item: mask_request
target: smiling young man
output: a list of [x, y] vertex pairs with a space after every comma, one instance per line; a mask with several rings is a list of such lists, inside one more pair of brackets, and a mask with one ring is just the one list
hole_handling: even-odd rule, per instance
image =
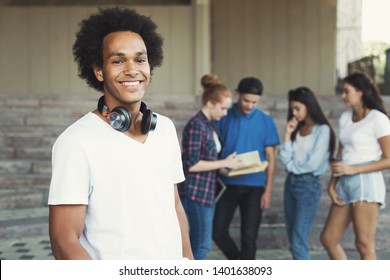
[[176, 184], [184, 180], [180, 150], [175, 128], [171, 120], [164, 116], [151, 112], [142, 101], [144, 95], [150, 81], [151, 71], [163, 61], [162, 38], [155, 31], [157, 27], [153, 21], [133, 10], [114, 8], [104, 9], [82, 21], [73, 49], [74, 56], [79, 68], [79, 76], [87, 81], [91, 87], [103, 93], [98, 102], [96, 110], [88, 113], [65, 130], [59, 137], [53, 147], [52, 163], [53, 167], [49, 198], [50, 211], [49, 228], [53, 254], [56, 259], [172, 259], [193, 258], [189, 241], [187, 221], [178, 194]]
[[[256, 259], [256, 243], [263, 210], [268, 209], [271, 205], [272, 189], [276, 163], [275, 146], [279, 144], [279, 138], [273, 118], [257, 108], [263, 91], [263, 86], [260, 80], [253, 77], [248, 77], [241, 80], [237, 88], [238, 100], [229, 110], [227, 115], [219, 121], [217, 125], [222, 139], [223, 147], [222, 158], [235, 152], [239, 154], [257, 150], [262, 161], [267, 160], [269, 164], [265, 172], [261, 172], [233, 177], [220, 176], [227, 187], [216, 206], [213, 227], [213, 239], [218, 246], [228, 259]], [[238, 206], [240, 210], [241, 224], [241, 245], [239, 249], [229, 232], [229, 227]]]

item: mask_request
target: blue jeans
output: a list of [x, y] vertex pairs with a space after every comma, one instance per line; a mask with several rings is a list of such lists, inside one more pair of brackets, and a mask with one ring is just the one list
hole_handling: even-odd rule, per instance
[[290, 245], [290, 250], [294, 259], [303, 260], [310, 259], [309, 248], [309, 243], [310, 233], [315, 219], [317, 207], [321, 196], [321, 184], [320, 177], [309, 173], [305, 174], [297, 175], [289, 173], [285, 181], [284, 198], [285, 221], [287, 234]]
[[215, 206], [211, 206], [213, 207], [204, 206], [197, 202], [191, 200], [185, 197], [180, 198], [186, 214], [190, 230], [190, 241], [194, 259], [199, 260], [203, 260], [207, 255], [211, 249], [212, 243], [212, 224]]
[[[254, 260], [256, 256], [256, 243], [258, 234], [258, 230], [261, 222], [262, 210], [260, 207], [260, 201], [264, 191], [264, 187], [231, 186], [227, 186], [226, 190], [217, 204], [214, 217], [213, 240], [220, 249], [229, 260], [241, 259], [242, 260]], [[241, 227], [241, 248], [240, 250], [228, 231], [237, 207], [240, 209]]]

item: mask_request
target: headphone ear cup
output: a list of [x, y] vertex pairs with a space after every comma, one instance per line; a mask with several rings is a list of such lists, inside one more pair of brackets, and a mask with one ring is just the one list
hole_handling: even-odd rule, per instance
[[157, 115], [154, 113], [152, 113], [151, 116], [150, 131], [154, 131], [156, 127], [157, 121]]
[[127, 110], [126, 108], [119, 106], [120, 107], [115, 107], [111, 112], [109, 116], [109, 121], [112, 127], [117, 130], [123, 132], [127, 131], [130, 127], [132, 120], [131, 116]]
[[151, 121], [152, 117], [152, 112], [150, 110], [146, 109], [145, 111], [144, 109], [141, 125], [141, 131], [143, 134], [147, 134], [149, 132], [150, 128]]
[[141, 111], [143, 115], [141, 123], [141, 131], [143, 134], [147, 134], [150, 131], [156, 130], [155, 129], [157, 121], [157, 115], [151, 112], [153, 111], [149, 110], [146, 104], [142, 102], [141, 105], [140, 111]]

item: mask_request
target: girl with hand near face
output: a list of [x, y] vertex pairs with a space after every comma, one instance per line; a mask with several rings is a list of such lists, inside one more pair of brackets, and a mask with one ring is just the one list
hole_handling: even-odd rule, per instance
[[279, 152], [279, 156], [285, 167], [288, 174], [285, 181], [284, 194], [284, 203], [286, 230], [293, 259], [300, 259], [298, 260], [310, 259], [309, 248], [309, 242], [310, 234], [315, 218], [317, 207], [320, 200], [322, 190], [321, 183], [321, 175], [326, 171], [330, 158], [333, 153], [335, 144], [335, 136], [332, 128], [324, 114], [314, 94], [309, 88], [304, 87], [300, 87], [294, 90], [290, 90], [288, 94], [289, 107], [288, 112], [288, 120], [284, 136], [284, 142], [281, 146]]
[[331, 259], [347, 259], [346, 254], [339, 243], [350, 223], [352, 222], [355, 235], [355, 243], [361, 259], [376, 259], [375, 244], [375, 237], [379, 208], [385, 206], [385, 198], [386, 188], [381, 171], [390, 167], [390, 123], [388, 114], [384, 108], [382, 99], [376, 85], [367, 75], [358, 72], [350, 75], [343, 79], [343, 91], [341, 96], [346, 106], [351, 108], [342, 114], [339, 120], [340, 141], [337, 154], [341, 160], [331, 164], [332, 176], [328, 186], [329, 194], [333, 202], [330, 209], [327, 220], [321, 235], [321, 241]]

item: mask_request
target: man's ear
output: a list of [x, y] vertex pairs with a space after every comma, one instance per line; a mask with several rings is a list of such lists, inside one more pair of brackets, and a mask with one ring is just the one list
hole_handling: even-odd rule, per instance
[[96, 78], [97, 78], [98, 81], [103, 82], [104, 80], [102, 69], [102, 68], [95, 65], [94, 64], [93, 69], [94, 73]]

